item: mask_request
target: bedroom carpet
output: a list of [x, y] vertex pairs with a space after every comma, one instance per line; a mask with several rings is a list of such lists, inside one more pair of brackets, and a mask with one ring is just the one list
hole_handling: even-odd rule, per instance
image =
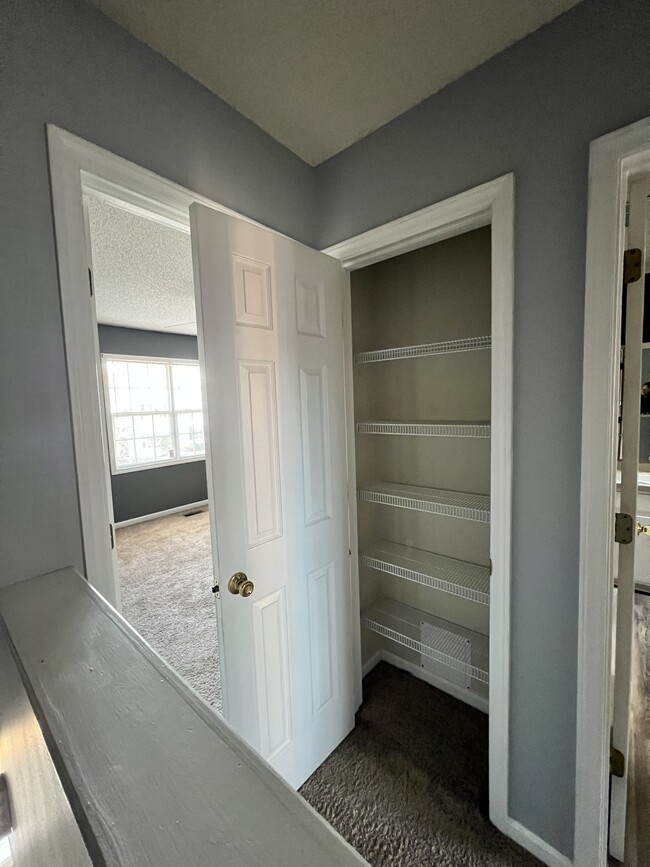
[[[650, 596], [635, 594], [635, 624], [632, 667], [631, 718], [631, 748], [630, 752], [626, 839], [626, 852], [625, 867], [647, 867], [650, 862]], [[620, 863], [612, 860], [613, 865]]]
[[382, 661], [363, 679], [364, 702], [358, 714], [355, 729], [303, 785], [300, 793], [374, 867], [389, 865], [408, 867], [538, 867], [541, 863], [499, 832], [487, 819], [488, 716]]
[[217, 711], [221, 711], [221, 688], [215, 605], [211, 590], [213, 573], [208, 511], [188, 516], [178, 514], [121, 528], [116, 531], [116, 543], [122, 600], [122, 614], [149, 644]]

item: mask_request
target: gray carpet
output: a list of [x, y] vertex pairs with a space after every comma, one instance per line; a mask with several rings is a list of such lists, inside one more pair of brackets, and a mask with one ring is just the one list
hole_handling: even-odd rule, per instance
[[539, 867], [541, 863], [495, 829], [487, 819], [488, 719], [484, 714], [382, 661], [364, 680], [364, 702], [358, 714], [356, 728], [299, 790], [309, 803], [375, 867], [398, 864], [402, 867]]
[[627, 814], [625, 865], [629, 867], [647, 867], [650, 863], [650, 597], [636, 593], [635, 602], [635, 624], [632, 666], [630, 763], [628, 767], [629, 779]]
[[221, 688], [215, 606], [211, 590], [213, 573], [208, 512], [187, 516], [179, 514], [118, 529], [116, 537], [123, 615], [151, 646], [207, 701], [217, 710], [221, 711]]

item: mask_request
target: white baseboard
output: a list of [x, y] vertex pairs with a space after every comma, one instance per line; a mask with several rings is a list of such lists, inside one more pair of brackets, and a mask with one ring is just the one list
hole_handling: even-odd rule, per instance
[[376, 650], [362, 666], [362, 677], [364, 677], [381, 661], [382, 657], [382, 653], [380, 650]]
[[197, 502], [142, 516], [115, 523], [115, 529], [118, 529], [139, 523], [153, 520], [175, 514], [202, 509], [208, 506], [208, 500]]

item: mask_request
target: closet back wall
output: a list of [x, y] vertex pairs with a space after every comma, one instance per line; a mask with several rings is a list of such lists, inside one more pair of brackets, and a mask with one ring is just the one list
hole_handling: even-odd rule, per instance
[[[119, 522], [202, 501], [207, 499], [206, 460], [198, 460], [183, 463], [111, 475], [111, 482], [115, 522]], [[111, 326], [99, 324], [98, 328], [100, 352], [109, 354], [190, 359], [198, 359], [197, 338], [193, 336]]]

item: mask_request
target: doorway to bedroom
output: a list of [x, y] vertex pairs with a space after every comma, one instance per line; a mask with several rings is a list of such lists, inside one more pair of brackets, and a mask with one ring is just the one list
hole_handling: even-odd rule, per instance
[[206, 442], [189, 233], [143, 211], [138, 212], [120, 200], [86, 192], [84, 198], [89, 269], [96, 317], [97, 347], [101, 364], [100, 403], [103, 414], [105, 441], [104, 458], [113, 513], [114, 562], [122, 615], [163, 658], [216, 710], [221, 711], [221, 685], [206, 467]]

